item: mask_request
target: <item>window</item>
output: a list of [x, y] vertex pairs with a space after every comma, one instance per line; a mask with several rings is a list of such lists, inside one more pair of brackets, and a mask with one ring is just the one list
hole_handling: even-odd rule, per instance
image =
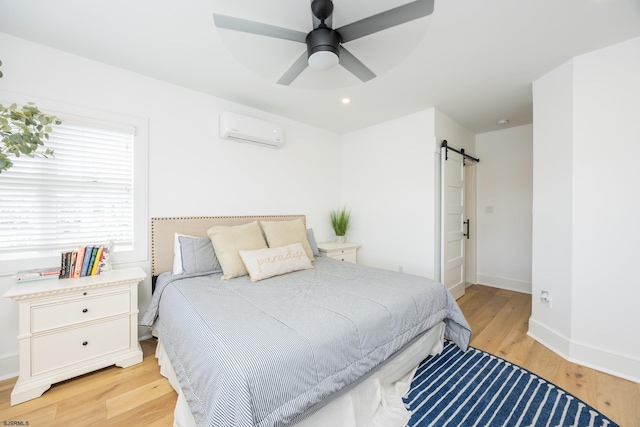
[[[71, 117], [54, 113], [63, 121], [62, 125], [55, 126], [46, 145], [54, 150], [55, 158], [12, 158], [14, 166], [0, 175], [0, 261], [54, 257], [59, 260], [60, 252], [88, 244], [115, 242], [114, 261], [126, 261], [144, 259], [147, 250], [146, 233], [146, 123], [142, 122], [143, 132], [139, 132], [134, 122], [125, 124]], [[135, 170], [140, 164], [142, 171]]]

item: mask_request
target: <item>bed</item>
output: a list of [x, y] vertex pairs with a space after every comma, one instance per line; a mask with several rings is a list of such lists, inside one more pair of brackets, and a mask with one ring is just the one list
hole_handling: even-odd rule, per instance
[[[420, 277], [343, 262], [319, 255], [312, 230], [307, 228], [304, 215], [152, 218], [152, 274], [157, 280], [149, 308], [140, 323], [149, 327], [158, 338], [157, 356], [163, 373], [178, 393], [174, 425], [181, 426], [361, 426], [404, 426], [410, 417], [402, 402], [419, 362], [429, 355], [440, 352], [445, 335], [466, 351], [471, 331], [455, 301], [442, 284]], [[245, 273], [230, 273], [238, 260], [238, 255]]]

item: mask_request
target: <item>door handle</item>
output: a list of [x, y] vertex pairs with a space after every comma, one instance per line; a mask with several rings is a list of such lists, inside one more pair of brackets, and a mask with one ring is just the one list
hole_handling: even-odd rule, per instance
[[462, 225], [466, 225], [466, 233], [463, 233], [463, 236], [466, 236], [467, 239], [469, 239], [470, 233], [470, 219], [468, 219], [462, 223], [464, 224]]

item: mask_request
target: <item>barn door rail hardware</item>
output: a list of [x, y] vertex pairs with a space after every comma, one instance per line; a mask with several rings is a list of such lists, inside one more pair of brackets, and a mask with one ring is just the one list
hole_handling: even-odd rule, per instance
[[447, 140], [443, 140], [441, 146], [441, 147], [445, 149], [445, 160], [448, 160], [448, 150], [450, 150], [460, 154], [463, 156], [463, 165], [466, 165], [466, 159], [472, 160], [473, 161], [477, 163], [481, 161], [480, 160], [470, 155], [466, 154], [464, 149], [459, 150], [448, 145], [448, 144]]

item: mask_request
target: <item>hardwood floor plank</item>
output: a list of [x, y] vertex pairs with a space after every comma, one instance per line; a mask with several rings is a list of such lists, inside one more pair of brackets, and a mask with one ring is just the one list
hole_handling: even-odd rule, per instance
[[597, 406], [593, 405], [606, 414], [621, 426], [631, 426], [636, 427], [640, 426], [640, 395], [638, 391], [638, 384], [622, 379], [613, 376], [602, 372], [594, 371], [597, 382]]
[[495, 354], [515, 364], [522, 365], [527, 358], [534, 340], [527, 335], [528, 327], [528, 322], [531, 314], [530, 305], [526, 300], [518, 300], [518, 302], [524, 302], [525, 305], [509, 330], [503, 341], [498, 348]]
[[597, 386], [596, 371], [577, 364], [572, 362], [567, 362], [558, 374], [555, 384], [569, 392], [575, 396], [586, 402], [593, 402], [597, 401]]
[[474, 345], [480, 346], [487, 351], [500, 356], [498, 352], [501, 346], [511, 330], [508, 326], [515, 325], [523, 312], [527, 312], [524, 307], [529, 296], [525, 294], [517, 294], [507, 297], [505, 304], [501, 306], [498, 312], [492, 315], [492, 317], [486, 325], [474, 338]]
[[160, 378], [154, 381], [146, 383], [141, 386], [124, 393], [119, 394], [106, 400], [107, 418], [109, 419], [147, 403], [167, 394], [171, 393], [176, 394], [166, 378]]
[[36, 406], [32, 409], [25, 410], [18, 407], [19, 406], [10, 407], [7, 409], [0, 409], [0, 425], [3, 425], [5, 422], [14, 421], [25, 423], [28, 421], [30, 426], [47, 425], [53, 425], [55, 422], [55, 418], [57, 407], [56, 403], [50, 405], [40, 406]]
[[173, 415], [173, 410], [175, 406], [177, 397], [176, 393], [171, 388], [171, 392], [155, 396], [152, 400], [133, 406], [129, 405], [130, 409], [112, 417], [112, 416], [95, 426], [120, 426], [124, 425], [168, 427], [173, 425], [174, 416]]

